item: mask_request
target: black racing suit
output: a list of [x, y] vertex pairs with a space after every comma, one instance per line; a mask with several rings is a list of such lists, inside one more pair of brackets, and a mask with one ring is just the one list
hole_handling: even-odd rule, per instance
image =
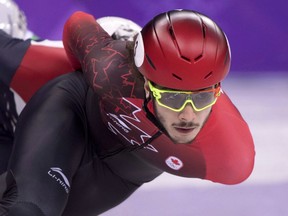
[[[47, 215], [55, 216], [59, 215], [76, 216], [82, 215], [89, 216], [100, 214], [123, 201], [142, 184], [151, 181], [163, 172], [148, 164], [131, 152], [129, 148], [124, 148], [122, 144], [102, 122], [99, 107], [99, 98], [89, 89], [80, 72], [76, 72], [61, 77], [51, 82], [36, 94], [22, 112], [15, 135], [16, 148], [12, 156], [11, 170], [8, 174], [7, 181], [8, 187], [13, 193], [6, 192], [0, 209], [1, 215], [5, 215], [4, 211], [9, 208], [6, 201], [11, 200], [12, 209], [8, 215], [18, 216]], [[18, 174], [15, 176], [16, 184], [13, 179], [14, 172]], [[18, 202], [13, 203], [15, 196]], [[34, 134], [34, 136], [27, 136], [27, 134]]]
[[[9, 156], [12, 149], [13, 141], [15, 136], [15, 148], [10, 162], [9, 171], [0, 177], [0, 215], [15, 215], [19, 216], [48, 215], [54, 216], [61, 215], [75, 216], [82, 215], [97, 215], [118, 204], [125, 199], [143, 183], [150, 181], [163, 172], [148, 164], [123, 147], [123, 145], [103, 123], [101, 119], [98, 107], [100, 103], [97, 95], [92, 93], [82, 76], [81, 72], [76, 72], [66, 75], [55, 80], [41, 90], [28, 104], [20, 118], [15, 135], [14, 128], [18, 118], [15, 106], [14, 95], [8, 86], [13, 86], [25, 101], [29, 100], [35, 91], [35, 84], [39, 86], [53, 77], [68, 72], [69, 67], [62, 57], [62, 52], [51, 51], [58, 59], [47, 58], [47, 52], [40, 53], [53, 48], [44, 46], [31, 46], [31, 40], [24, 41], [15, 39], [0, 31], [1, 56], [0, 61], [1, 68], [0, 79], [1, 96], [0, 101], [0, 120], [1, 124], [0, 131], [0, 161], [1, 173], [6, 170]], [[60, 54], [62, 59], [57, 62]], [[57, 70], [51, 70], [58, 65]]]

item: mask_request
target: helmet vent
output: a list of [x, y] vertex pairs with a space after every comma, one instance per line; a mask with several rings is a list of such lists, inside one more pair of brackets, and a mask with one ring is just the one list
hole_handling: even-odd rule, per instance
[[194, 62], [196, 62], [200, 60], [203, 56], [201, 53], [200, 55], [195, 58], [194, 57]]
[[169, 32], [173, 40], [176, 41], [176, 39], [172, 26], [169, 27]]
[[173, 76], [177, 79], [182, 81], [182, 78], [173, 73], [172, 72], [172, 76]]
[[206, 34], [207, 28], [205, 24], [203, 22], [201, 18], [202, 24], [202, 28], [203, 38], [205, 39], [206, 38]]
[[204, 78], [205, 79], [207, 79], [211, 77], [213, 73], [213, 71], [209, 72]]
[[186, 61], [190, 63], [191, 63], [191, 59], [187, 57], [182, 55], [181, 52], [180, 48], [179, 47], [178, 42], [177, 42], [175, 34], [172, 26], [169, 27], [169, 32], [171, 37], [174, 42], [177, 49], [179, 53], [181, 58]]
[[182, 56], [181, 57], [181, 58], [190, 63], [191, 63], [191, 61], [188, 57]]
[[146, 57], [148, 62], [153, 69], [156, 70], [156, 68], [149, 56], [146, 54]]

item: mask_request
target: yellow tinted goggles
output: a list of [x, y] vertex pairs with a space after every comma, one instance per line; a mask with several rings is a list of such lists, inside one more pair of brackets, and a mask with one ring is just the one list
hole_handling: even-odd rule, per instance
[[158, 87], [153, 86], [151, 82], [149, 80], [148, 82], [149, 88], [157, 102], [160, 106], [167, 108], [173, 111], [178, 112], [182, 111], [186, 106], [189, 102], [190, 103], [195, 111], [201, 111], [215, 104], [217, 100], [221, 93], [221, 88], [219, 83], [215, 88], [210, 88], [206, 90], [202, 90], [191, 92], [193, 91], [180, 91], [161, 89], [156, 88]]

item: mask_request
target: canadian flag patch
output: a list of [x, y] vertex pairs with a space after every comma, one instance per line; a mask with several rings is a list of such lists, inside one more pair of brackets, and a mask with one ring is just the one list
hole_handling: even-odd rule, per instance
[[183, 162], [178, 158], [174, 156], [171, 156], [167, 158], [165, 162], [166, 162], [166, 163], [171, 169], [178, 170], [182, 168], [183, 166]]

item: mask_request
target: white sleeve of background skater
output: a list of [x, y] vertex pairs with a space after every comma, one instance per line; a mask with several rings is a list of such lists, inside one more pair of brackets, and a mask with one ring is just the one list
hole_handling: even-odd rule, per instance
[[137, 38], [135, 42], [134, 53], [135, 53], [134, 58], [135, 63], [136, 67], [141, 67], [144, 61], [144, 46], [143, 39], [141, 34], [140, 32], [137, 36]]
[[44, 40], [39, 40], [37, 41], [31, 40], [31, 44], [37, 46], [37, 45], [40, 46], [44, 46], [58, 48], [64, 48], [63, 46], [63, 42], [59, 40], [50, 40], [46, 39]]

